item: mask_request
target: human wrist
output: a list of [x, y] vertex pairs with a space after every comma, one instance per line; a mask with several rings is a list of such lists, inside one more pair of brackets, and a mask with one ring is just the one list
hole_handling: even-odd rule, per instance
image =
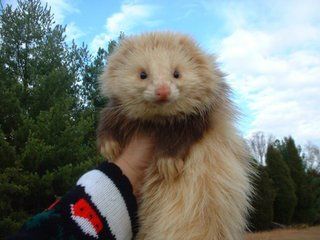
[[120, 168], [123, 173], [129, 180], [132, 186], [134, 195], [137, 195], [139, 191], [138, 191], [140, 184], [140, 180], [142, 179], [143, 173], [143, 169], [138, 168], [136, 167], [132, 164], [130, 164], [130, 159], [124, 156], [120, 156], [115, 162], [116, 165]]
[[144, 136], [134, 136], [130, 142], [123, 150], [121, 155], [116, 159], [115, 164], [121, 169], [123, 173], [129, 180], [132, 186], [135, 195], [138, 196], [139, 194], [139, 190], [141, 187], [142, 182], [144, 178], [145, 170], [149, 165], [153, 158], [154, 149], [154, 145], [153, 140]]

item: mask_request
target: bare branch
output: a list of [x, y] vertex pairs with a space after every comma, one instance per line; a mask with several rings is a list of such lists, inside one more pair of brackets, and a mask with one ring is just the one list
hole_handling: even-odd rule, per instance
[[267, 148], [268, 144], [274, 139], [272, 138], [274, 137], [270, 136], [267, 141], [264, 133], [259, 131], [260, 132], [255, 132], [249, 140], [249, 145], [252, 153], [254, 157], [258, 160], [261, 165], [263, 165]]
[[304, 159], [307, 169], [314, 169], [318, 171], [320, 171], [320, 148], [316, 145], [310, 142], [308, 142], [304, 147]]

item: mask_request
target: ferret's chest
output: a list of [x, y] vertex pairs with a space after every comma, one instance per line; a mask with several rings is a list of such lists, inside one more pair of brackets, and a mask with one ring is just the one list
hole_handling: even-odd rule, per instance
[[188, 152], [191, 146], [196, 142], [201, 139], [210, 126], [209, 121], [209, 113], [204, 115], [188, 115], [178, 118], [172, 117], [164, 119], [161, 121], [154, 121], [150, 120], [146, 121], [140, 120], [131, 120], [123, 116], [119, 116], [118, 119], [113, 119], [113, 123], [107, 128], [112, 136], [114, 138], [124, 147], [135, 133], [141, 133], [152, 136], [154, 137], [156, 144], [157, 152], [160, 156], [169, 157], [176, 157], [183, 158]]

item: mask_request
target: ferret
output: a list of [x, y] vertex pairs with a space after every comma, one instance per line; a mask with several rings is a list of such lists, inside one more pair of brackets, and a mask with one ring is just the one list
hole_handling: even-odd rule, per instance
[[224, 74], [218, 69], [215, 58], [203, 51], [191, 37], [179, 33], [165, 32], [153, 32], [135, 36], [126, 37], [108, 59], [108, 63], [100, 82], [103, 95], [110, 99], [109, 104], [102, 110], [98, 130], [98, 145], [102, 154], [108, 159], [113, 161], [134, 135], [140, 133], [152, 135], [156, 146], [155, 158], [146, 171], [146, 178], [143, 184], [139, 206], [139, 229], [137, 240], [236, 240], [243, 239], [246, 223], [246, 218], [250, 205], [251, 188], [250, 179], [251, 168], [245, 144], [234, 126], [237, 115], [237, 111], [230, 98], [231, 90], [224, 78]]

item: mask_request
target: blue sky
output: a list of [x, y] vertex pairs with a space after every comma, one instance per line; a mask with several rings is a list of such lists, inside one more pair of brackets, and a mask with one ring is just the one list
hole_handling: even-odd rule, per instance
[[[239, 126], [240, 130], [248, 138], [253, 132], [260, 131], [279, 137], [291, 135], [301, 144], [311, 141], [320, 145], [320, 17], [320, 0], [277, 0], [261, 1], [257, 0], [247, 1], [159, 1], [114, 1], [82, 0], [42, 0], [50, 5], [58, 23], [67, 24], [68, 41], [74, 38], [79, 43], [84, 42], [88, 44], [90, 50], [94, 53], [99, 46], [106, 46], [109, 40], [117, 37], [121, 30], [128, 35], [141, 33], [145, 31], [164, 30], [178, 31], [189, 34], [195, 38], [203, 49], [218, 56], [218, 62], [224, 72], [228, 75], [227, 80], [234, 89], [235, 101], [243, 113]], [[5, 2], [15, 4], [15, 0], [5, 0]]]

